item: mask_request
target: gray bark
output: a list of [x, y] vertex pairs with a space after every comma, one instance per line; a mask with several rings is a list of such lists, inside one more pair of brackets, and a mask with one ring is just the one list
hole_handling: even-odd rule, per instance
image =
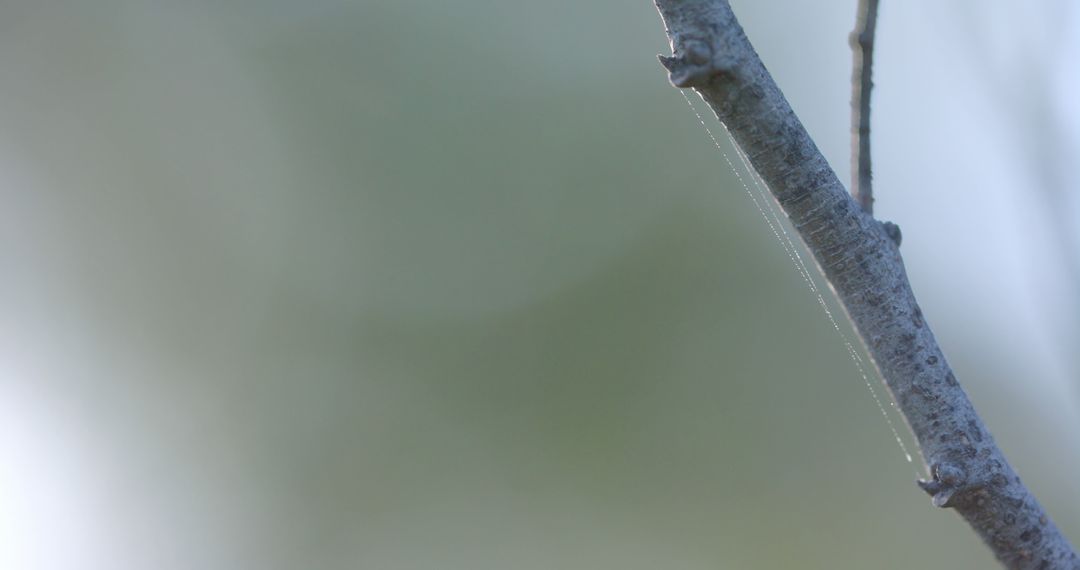
[[810, 251], [841, 302], [915, 436], [932, 479], [918, 482], [936, 506], [952, 508], [963, 517], [1006, 567], [1021, 569], [1080, 569], [1076, 553], [1004, 457], [953, 374], [914, 297], [892, 229], [872, 218], [851, 198], [816, 147], [751, 46], [726, 0], [656, 0], [671, 42], [673, 57], [660, 56], [673, 86], [697, 90], [727, 128], [764, 181]]

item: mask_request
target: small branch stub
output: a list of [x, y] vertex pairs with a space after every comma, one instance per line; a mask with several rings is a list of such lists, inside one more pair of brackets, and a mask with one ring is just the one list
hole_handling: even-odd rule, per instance
[[689, 88], [707, 85], [713, 77], [729, 70], [717, 66], [714, 60], [712, 48], [707, 42], [691, 39], [682, 42], [681, 49], [670, 57], [658, 55], [659, 62], [669, 71], [669, 81], [675, 86], [681, 88]]
[[899, 225], [892, 222], [882, 222], [882, 226], [886, 234], [898, 248], [902, 242], [902, 233]]
[[967, 481], [967, 475], [961, 467], [950, 463], [932, 465], [931, 472], [934, 479], [928, 480], [920, 480], [916, 483], [932, 497], [932, 502], [936, 507], [943, 508], [952, 506], [951, 502], [954, 496], [965, 488], [964, 486]]

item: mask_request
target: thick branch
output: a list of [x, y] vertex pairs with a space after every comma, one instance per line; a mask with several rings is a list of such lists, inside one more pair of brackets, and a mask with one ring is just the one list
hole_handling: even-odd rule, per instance
[[916, 437], [933, 479], [919, 483], [932, 496], [934, 506], [955, 508], [1008, 568], [1067, 568], [1080, 569], [1080, 561], [1070, 545], [1007, 462], [954, 376], [914, 297], [898, 249], [886, 230], [852, 200], [793, 112], [748, 41], [726, 0], [656, 0], [672, 44], [673, 57], [660, 57], [675, 87], [695, 88], [724, 122], [789, 218], [837, 294]]
[[851, 101], [852, 113], [851, 121], [852, 133], [852, 171], [851, 192], [854, 198], [867, 214], [872, 214], [873, 201], [871, 170], [870, 137], [870, 98], [872, 86], [872, 70], [873, 52], [879, 0], [860, 0], [857, 9], [857, 19], [855, 27], [849, 38], [853, 53], [852, 97]]

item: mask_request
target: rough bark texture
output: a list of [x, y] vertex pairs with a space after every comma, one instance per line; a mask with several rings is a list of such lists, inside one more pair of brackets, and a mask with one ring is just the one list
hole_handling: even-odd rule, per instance
[[852, 105], [852, 173], [851, 192], [854, 198], [867, 214], [872, 214], [873, 199], [871, 169], [870, 134], [870, 98], [872, 86], [872, 66], [876, 24], [879, 0], [860, 0], [857, 10], [857, 19], [855, 28], [850, 37], [850, 42], [853, 52]]
[[933, 479], [919, 482], [935, 506], [953, 508], [969, 523], [1006, 567], [1021, 569], [1080, 569], [1080, 558], [1007, 462], [953, 374], [912, 293], [896, 242], [885, 225], [874, 220], [850, 197], [793, 112], [749, 42], [726, 0], [656, 0], [672, 45], [673, 57], [660, 57], [675, 87], [696, 89], [724, 122], [789, 218], [837, 294], [913, 432]]

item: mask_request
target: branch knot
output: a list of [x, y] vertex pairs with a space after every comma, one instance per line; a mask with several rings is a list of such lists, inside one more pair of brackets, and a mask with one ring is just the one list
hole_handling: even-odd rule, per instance
[[669, 81], [675, 86], [680, 88], [703, 87], [709, 84], [715, 76], [732, 72], [733, 63], [719, 61], [710, 42], [696, 38], [687, 38], [675, 43], [672, 57], [658, 55], [659, 62], [669, 71]]
[[940, 508], [947, 508], [955, 505], [957, 494], [973, 486], [967, 485], [967, 474], [963, 468], [951, 463], [936, 463], [931, 467], [932, 480], [918, 480], [917, 484], [932, 497], [933, 505]]
[[898, 248], [901, 244], [902, 240], [902, 233], [900, 228], [896, 223], [885, 221], [887, 222], [882, 222], [882, 227], [889, 238]]

